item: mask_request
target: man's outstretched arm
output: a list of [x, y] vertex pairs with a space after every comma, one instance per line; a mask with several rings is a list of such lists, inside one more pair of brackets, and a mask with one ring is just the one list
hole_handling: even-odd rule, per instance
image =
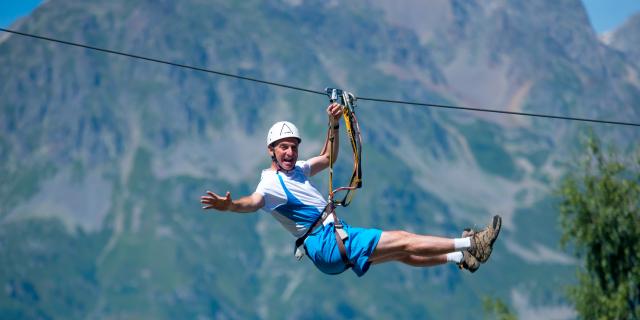
[[243, 197], [237, 200], [232, 200], [229, 192], [226, 193], [225, 197], [222, 197], [210, 191], [207, 191], [208, 196], [201, 196], [200, 202], [205, 206], [201, 207], [206, 210], [209, 209], [215, 209], [221, 211], [229, 211], [243, 213], [255, 212], [264, 206], [264, 197], [258, 193], [254, 193], [248, 196]]

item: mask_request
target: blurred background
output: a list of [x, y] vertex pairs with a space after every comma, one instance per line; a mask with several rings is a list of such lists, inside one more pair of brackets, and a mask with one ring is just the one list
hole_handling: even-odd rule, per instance
[[[489, 263], [472, 275], [451, 265], [421, 269], [398, 264], [376, 265], [361, 279], [349, 271], [335, 277], [320, 273], [308, 259], [298, 262], [293, 257], [293, 239], [270, 215], [262, 212], [244, 216], [200, 210], [199, 197], [207, 190], [239, 196], [252, 193], [269, 161], [265, 148], [266, 131], [275, 120], [296, 122], [302, 133], [301, 160], [319, 153], [325, 137], [327, 97], [193, 71], [0, 32], [0, 319], [92, 318], [143, 319], [317, 319], [381, 318], [386, 319], [477, 318], [483, 316], [483, 300], [497, 298], [522, 319], [574, 319], [577, 312], [565, 293], [582, 264], [569, 247], [562, 247], [558, 190], [565, 175], [574, 171], [587, 133], [597, 136], [603, 145], [615, 147], [623, 159], [629, 159], [638, 145], [640, 130], [634, 127], [440, 109], [361, 101], [357, 110], [364, 141], [363, 154], [364, 183], [350, 207], [337, 212], [352, 225], [457, 237], [464, 227], [483, 227], [494, 213], [503, 215], [503, 230]], [[80, 1], [52, 0], [1, 4], [1, 27], [78, 43], [317, 90], [337, 86], [361, 96], [640, 123], [640, 4], [636, 1], [619, 1], [607, 8], [599, 1], [469, 1], [439, 0], [435, 1], [201, 0]], [[350, 151], [345, 138], [337, 169], [338, 182], [346, 183], [351, 173]], [[327, 176], [320, 173], [313, 181], [325, 193]]]

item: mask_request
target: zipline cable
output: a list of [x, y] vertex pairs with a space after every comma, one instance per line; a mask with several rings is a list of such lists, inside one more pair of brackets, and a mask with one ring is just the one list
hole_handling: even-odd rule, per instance
[[[158, 63], [176, 67], [183, 68], [249, 81], [315, 94], [325, 95], [325, 92], [294, 86], [277, 82], [263, 80], [204, 68], [187, 65], [123, 52], [91, 46], [87, 45], [33, 34], [0, 28], [1, 31], [27, 37], [93, 50], [106, 53], [118, 55], [141, 60]], [[545, 118], [587, 122], [640, 127], [640, 123], [613, 121], [595, 119], [532, 113], [499, 110], [495, 109], [466, 107], [438, 104], [414, 102], [398, 100], [385, 99], [365, 97], [356, 97], [360, 100], [398, 104], [450, 109], [495, 113], [502, 114]]]
[[608, 124], [634, 126], [640, 126], [640, 123], [623, 122], [602, 120], [594, 119], [552, 115], [521, 112], [507, 111], [492, 109], [478, 108], [454, 106], [448, 105], [414, 102], [395, 100], [362, 97], [358, 97], [358, 100], [362, 100], [378, 102], [419, 106], [423, 106], [439, 108], [486, 112], [504, 114], [526, 116], [546, 118], [568, 120], [590, 122]]
[[117, 51], [87, 45], [38, 35], [0, 28], [0, 31], [2, 31], [19, 35], [58, 43], [97, 51], [107, 53], [158, 63], [198, 71], [205, 72], [238, 79], [250, 81], [301, 91], [323, 95], [325, 95], [324, 92], [312, 90], [280, 83], [262, 80], [213, 70], [168, 61]]

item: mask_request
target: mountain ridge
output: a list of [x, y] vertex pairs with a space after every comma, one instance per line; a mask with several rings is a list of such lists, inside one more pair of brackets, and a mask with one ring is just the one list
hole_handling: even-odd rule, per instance
[[[480, 225], [494, 213], [503, 213], [506, 225], [491, 262], [474, 275], [463, 274], [451, 266], [417, 270], [398, 265], [378, 265], [359, 280], [348, 273], [332, 278], [317, 272], [309, 261], [296, 263], [291, 256], [292, 240], [271, 217], [262, 213], [245, 217], [201, 213], [197, 198], [204, 190], [231, 191], [234, 196], [251, 193], [268, 161], [263, 131], [285, 114], [303, 129], [302, 159], [317, 153], [324, 138], [326, 98], [22, 38], [12, 35], [0, 43], [0, 76], [9, 80], [0, 85], [0, 152], [1, 198], [5, 206], [0, 214], [0, 243], [10, 244], [1, 254], [8, 267], [0, 275], [10, 294], [0, 297], [0, 314], [25, 317], [280, 318], [307, 318], [311, 309], [328, 318], [378, 317], [417, 318], [463, 317], [475, 314], [488, 290], [509, 302], [524, 316], [531, 310], [565, 310], [566, 302], [557, 288], [572, 281], [575, 262], [557, 248], [558, 234], [552, 187], [569, 167], [582, 124], [400, 106], [361, 101], [357, 111], [364, 136], [364, 187], [341, 216], [354, 225], [456, 236], [464, 225]], [[50, 0], [19, 24], [20, 30], [217, 70], [312, 88], [339, 86], [360, 95], [428, 102], [491, 106], [575, 116], [638, 118], [639, 87], [627, 78], [634, 68], [626, 58], [600, 44], [589, 27], [579, 0], [554, 5], [538, 21], [534, 14], [542, 4], [443, 1], [413, 6], [415, 16], [429, 9], [456, 13], [444, 17], [438, 29], [419, 29], [390, 23], [388, 4], [365, 1], [341, 5], [319, 1], [193, 1], [178, 3], [168, 1], [114, 2]], [[640, 135], [630, 128], [604, 126], [591, 129], [608, 141], [630, 146]], [[345, 179], [351, 164], [345, 148], [336, 169], [337, 179]], [[326, 189], [326, 176], [314, 178], [321, 191]], [[75, 292], [66, 279], [84, 289]]]
[[[634, 60], [637, 67], [640, 56], [640, 49], [637, 44], [640, 37], [640, 13], [637, 13], [630, 17], [622, 26], [618, 28], [612, 33], [608, 42], [610, 46], [624, 53], [633, 64]], [[637, 72], [634, 81], [634, 82], [638, 83]]]

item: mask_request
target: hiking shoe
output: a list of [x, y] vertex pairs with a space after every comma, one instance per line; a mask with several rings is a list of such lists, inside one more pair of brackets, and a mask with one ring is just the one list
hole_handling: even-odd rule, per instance
[[492, 223], [483, 230], [479, 232], [474, 233], [471, 237], [471, 247], [467, 251], [479, 261], [479, 262], [484, 263], [488, 260], [491, 254], [493, 245], [499, 234], [501, 227], [501, 223], [502, 221], [500, 215], [495, 215], [492, 220]]
[[[457, 264], [460, 270], [465, 269], [472, 273], [474, 273], [480, 266], [480, 262], [472, 255], [466, 250], [463, 250], [463, 260]], [[472, 237], [476, 232], [469, 228], [465, 228], [462, 234], [462, 238], [468, 237]]]

